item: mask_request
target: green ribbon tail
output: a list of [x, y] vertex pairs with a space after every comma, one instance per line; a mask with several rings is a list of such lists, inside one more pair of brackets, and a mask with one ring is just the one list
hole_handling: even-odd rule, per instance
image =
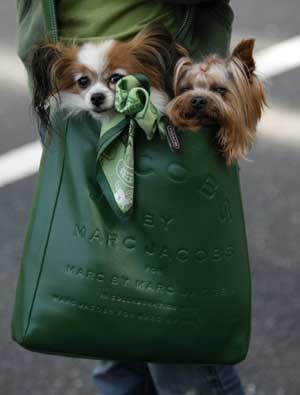
[[116, 158], [122, 156], [122, 151], [125, 151], [125, 146], [118, 138], [129, 126], [130, 120], [120, 114], [117, 114], [112, 121], [107, 124], [103, 125], [98, 144], [98, 150], [96, 162], [96, 180], [101, 189], [102, 192], [110, 206], [118, 217], [121, 219], [125, 219], [130, 216], [130, 211], [124, 213], [117, 202], [112, 187], [112, 176], [115, 172], [114, 165]]
[[123, 78], [116, 84], [115, 107], [117, 113], [111, 121], [102, 125], [98, 146], [96, 178], [101, 189], [111, 207], [119, 217], [124, 218], [128, 217], [132, 211], [134, 196], [134, 137], [136, 130], [142, 130], [145, 134], [147, 139], [151, 140], [156, 132], [159, 132], [161, 136], [165, 136], [161, 113], [160, 114], [150, 100], [150, 85], [145, 76], [139, 75], [130, 75]]

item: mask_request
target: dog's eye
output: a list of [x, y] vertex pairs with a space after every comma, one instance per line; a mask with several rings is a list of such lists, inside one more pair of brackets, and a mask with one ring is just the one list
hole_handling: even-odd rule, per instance
[[116, 84], [122, 77], [123, 79], [123, 75], [115, 73], [116, 74], [112, 74], [109, 79], [109, 81], [108, 79], [109, 84]]
[[182, 86], [179, 90], [179, 94], [182, 94], [188, 91], [193, 89], [194, 88], [190, 85], [185, 85], [187, 86]]
[[212, 89], [212, 90], [217, 93], [223, 96], [224, 95], [226, 94], [227, 90], [225, 87], [219, 86], [217, 86]]
[[82, 89], [86, 89], [90, 84], [91, 81], [90, 81], [89, 77], [85, 76], [82, 77], [77, 80], [77, 82], [78, 86]]

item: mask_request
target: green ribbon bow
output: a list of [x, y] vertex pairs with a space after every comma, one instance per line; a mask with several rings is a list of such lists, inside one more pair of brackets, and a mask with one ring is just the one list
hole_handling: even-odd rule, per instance
[[115, 104], [115, 108], [118, 112], [112, 120], [102, 125], [98, 146], [96, 178], [98, 183], [112, 208], [119, 216], [123, 217], [129, 214], [133, 206], [134, 194], [134, 136], [137, 129], [142, 129], [148, 140], [152, 139], [158, 129], [161, 136], [165, 138], [165, 133], [164, 116], [160, 114], [150, 100], [150, 85], [148, 79], [142, 75], [136, 74], [124, 77], [116, 84]]

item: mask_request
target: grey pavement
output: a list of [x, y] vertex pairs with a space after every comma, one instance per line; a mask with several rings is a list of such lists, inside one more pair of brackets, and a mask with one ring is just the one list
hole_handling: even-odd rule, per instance
[[[290, 140], [273, 139], [261, 133], [250, 157], [253, 162], [242, 162], [241, 179], [253, 280], [253, 327], [250, 351], [248, 357], [239, 367], [247, 395], [300, 395], [300, 252], [300, 187], [299, 180], [300, 158], [300, 144]], [[91, 370], [96, 364], [92, 361], [42, 355], [23, 350], [10, 339], [10, 322], [23, 239], [36, 177], [31, 177], [0, 189], [0, 381], [0, 394], [11, 395], [97, 395], [91, 379]], [[244, 36], [257, 36], [259, 49], [299, 34], [299, 21], [300, 7], [299, 0], [231, 0], [236, 15], [233, 42]], [[29, 100], [25, 89], [0, 78], [0, 154], [37, 138], [30, 117]], [[299, 68], [290, 72], [274, 77], [268, 84], [269, 105], [299, 112], [300, 97]], [[8, 1], [0, 3], [0, 48], [5, 47], [14, 52], [15, 39], [14, 4]], [[274, 130], [284, 135], [288, 119], [283, 119], [280, 125], [274, 124]]]

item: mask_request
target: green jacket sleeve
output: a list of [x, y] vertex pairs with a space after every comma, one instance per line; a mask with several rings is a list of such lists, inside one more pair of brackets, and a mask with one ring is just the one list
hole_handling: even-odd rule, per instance
[[45, 39], [46, 35], [46, 30], [44, 22], [44, 18], [43, 14], [42, 3], [40, 0], [17, 0], [17, 34], [18, 54], [22, 61], [26, 64], [27, 57], [29, 52], [32, 47]]

